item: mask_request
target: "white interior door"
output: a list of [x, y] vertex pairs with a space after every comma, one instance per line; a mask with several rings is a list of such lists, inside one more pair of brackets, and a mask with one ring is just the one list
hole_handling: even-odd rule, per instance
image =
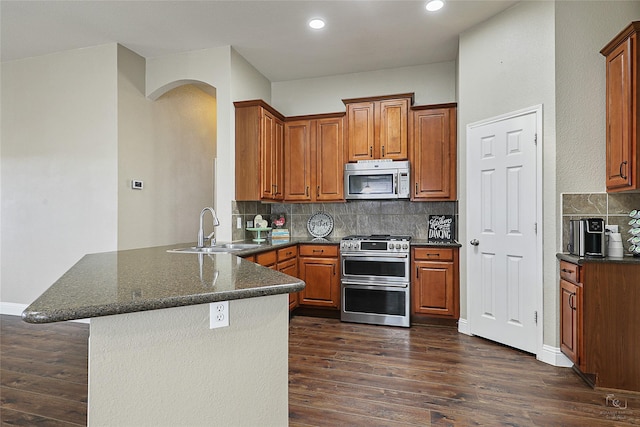
[[468, 320], [471, 333], [529, 352], [537, 353], [537, 321], [538, 291], [543, 285], [538, 283], [537, 216], [538, 208], [536, 139], [538, 123], [537, 110], [505, 117], [469, 125], [467, 129], [467, 178], [468, 182], [467, 233], [470, 240], [467, 252]]

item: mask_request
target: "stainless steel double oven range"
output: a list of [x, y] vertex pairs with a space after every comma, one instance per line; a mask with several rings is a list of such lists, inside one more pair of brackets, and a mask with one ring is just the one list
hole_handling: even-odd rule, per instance
[[408, 327], [410, 326], [410, 236], [373, 235], [367, 236], [354, 235], [342, 238], [340, 245], [341, 271], [341, 321]]

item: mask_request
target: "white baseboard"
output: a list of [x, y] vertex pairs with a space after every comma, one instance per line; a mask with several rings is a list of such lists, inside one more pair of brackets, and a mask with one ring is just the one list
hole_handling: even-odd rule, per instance
[[6, 315], [21, 316], [22, 312], [27, 308], [27, 304], [23, 304], [4, 302], [0, 302], [0, 314]]
[[560, 348], [547, 345], [543, 345], [542, 353], [538, 355], [537, 359], [543, 362], [554, 366], [561, 367], [573, 367], [573, 362], [569, 358], [560, 351]]
[[460, 318], [458, 321], [458, 332], [461, 333], [471, 336], [470, 328], [467, 319]]
[[[29, 306], [26, 304], [22, 304], [6, 302], [0, 302], [0, 314], [5, 315], [21, 316], [23, 311]], [[89, 324], [91, 319], [79, 319], [77, 320], [73, 320], [73, 322], [84, 323]]]

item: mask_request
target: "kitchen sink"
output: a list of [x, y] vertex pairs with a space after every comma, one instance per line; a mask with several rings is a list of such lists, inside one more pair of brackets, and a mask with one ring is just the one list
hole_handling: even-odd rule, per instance
[[229, 248], [229, 249], [240, 250], [255, 248], [262, 246], [260, 244], [248, 243], [226, 243], [224, 244], [216, 245], [216, 247]]
[[240, 250], [242, 249], [237, 248], [231, 248], [221, 247], [215, 246], [217, 247], [203, 247], [201, 248], [195, 247], [179, 248], [167, 250], [167, 252], [174, 253], [196, 253], [207, 254], [224, 253], [228, 253]]
[[210, 247], [200, 247], [202, 248], [195, 247], [179, 248], [167, 250], [167, 252], [174, 253], [193, 253], [208, 254], [225, 253], [229, 253], [247, 249], [255, 248], [260, 246], [259, 244], [241, 243], [223, 243], [225, 244], [220, 244]]

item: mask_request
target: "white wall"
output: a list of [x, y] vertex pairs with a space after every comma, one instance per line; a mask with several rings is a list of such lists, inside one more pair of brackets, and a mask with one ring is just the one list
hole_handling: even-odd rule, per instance
[[2, 286], [0, 300], [4, 303], [29, 304], [85, 254], [117, 249], [117, 99], [116, 44], [110, 44], [2, 63], [2, 96], [1, 219]]
[[[118, 250], [178, 243], [195, 242], [197, 235], [200, 209], [213, 205], [213, 166], [216, 150], [216, 99], [193, 85], [183, 85], [169, 91], [154, 101], [145, 98], [145, 59], [122, 46], [118, 47]], [[144, 185], [143, 191], [131, 189], [131, 179], [143, 179]], [[209, 217], [207, 219], [207, 234], [212, 228]]]
[[608, 1], [562, 1], [556, 3], [556, 83], [557, 113], [557, 205], [560, 210], [560, 193], [565, 192], [605, 192], [606, 127], [605, 80], [606, 76], [605, 59], [599, 52], [608, 42], [632, 21], [640, 19], [640, 1], [616, 1], [614, 6]]
[[340, 75], [318, 78], [279, 82], [272, 83], [272, 106], [285, 116], [291, 116], [346, 111], [342, 99], [415, 92], [415, 105], [456, 102], [456, 65], [454, 61], [440, 63], [367, 72]]
[[[557, 321], [556, 265], [555, 154], [556, 139], [555, 132], [555, 113], [554, 2], [522, 2], [461, 35], [459, 51], [459, 108], [458, 112], [460, 228], [459, 237], [462, 242], [468, 241], [466, 234], [466, 125], [477, 121], [543, 103], [543, 125], [544, 221], [544, 343], [556, 344]], [[466, 318], [467, 288], [466, 254], [464, 245], [460, 257], [461, 299], [461, 317]]]
[[169, 90], [187, 82], [201, 82], [215, 89], [217, 101], [217, 146], [215, 208], [221, 223], [217, 230], [217, 239], [231, 241], [232, 214], [231, 203], [235, 198], [235, 118], [233, 101], [260, 98], [270, 100], [270, 89], [268, 80], [230, 47], [208, 49], [149, 59], [147, 60], [146, 93], [149, 98], [154, 99]]

